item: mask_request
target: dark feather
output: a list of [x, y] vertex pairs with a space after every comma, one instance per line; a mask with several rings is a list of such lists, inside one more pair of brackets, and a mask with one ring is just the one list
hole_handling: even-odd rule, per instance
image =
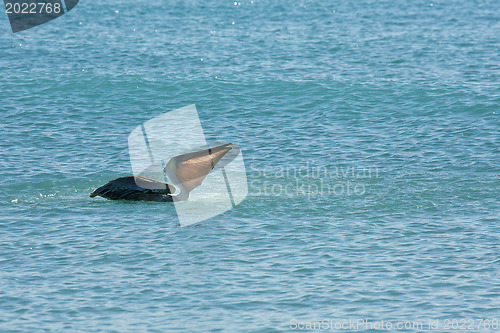
[[[90, 194], [90, 197], [100, 196], [112, 200], [121, 200], [149, 201], [170, 202], [174, 200], [169, 194], [171, 193], [168, 184], [140, 177], [128, 176], [115, 179], [100, 187]], [[141, 184], [143, 186], [139, 186], [137, 183]]]

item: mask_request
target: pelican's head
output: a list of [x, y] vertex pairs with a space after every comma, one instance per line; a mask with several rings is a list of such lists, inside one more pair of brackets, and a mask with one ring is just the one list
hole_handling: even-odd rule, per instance
[[[215, 166], [234, 146], [232, 143], [227, 143], [215, 147], [187, 153], [172, 157], [163, 170], [168, 179], [174, 186], [169, 188], [172, 192], [171, 196], [180, 201], [188, 200], [190, 191], [201, 185], [206, 176], [213, 170]], [[179, 191], [177, 194], [177, 188]]]

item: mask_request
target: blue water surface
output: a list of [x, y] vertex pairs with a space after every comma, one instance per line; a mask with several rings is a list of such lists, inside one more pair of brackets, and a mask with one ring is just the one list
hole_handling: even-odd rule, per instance
[[[300, 330], [296, 322], [357, 320], [424, 323], [438, 319], [440, 332], [446, 320], [500, 319], [500, 119], [500, 9], [497, 1], [462, 0], [440, 1], [284, 1], [95, 1], [81, 1], [70, 13], [43, 25], [13, 35], [6, 15], [0, 15], [0, 129], [0, 332], [275, 332]], [[88, 197], [90, 192], [110, 179], [131, 174], [127, 138], [132, 129], [159, 114], [196, 103], [207, 140], [236, 142], [244, 152], [250, 195], [238, 207], [202, 223], [180, 228], [174, 206], [164, 203], [120, 202]], [[397, 329], [360, 327], [353, 331], [391, 332]], [[474, 323], [476, 332], [496, 332], [497, 328]], [[404, 332], [431, 331], [414, 327]]]

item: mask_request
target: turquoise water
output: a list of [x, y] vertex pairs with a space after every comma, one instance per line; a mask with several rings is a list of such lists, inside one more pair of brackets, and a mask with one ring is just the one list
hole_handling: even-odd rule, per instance
[[[176, 1], [165, 3], [82, 1], [74, 10], [56, 20], [21, 33], [11, 34], [6, 14], [0, 21], [1, 134], [0, 141], [0, 332], [180, 331], [271, 332], [294, 330], [294, 322], [359, 319], [396, 322], [439, 320], [439, 332], [447, 320], [500, 318], [500, 203], [500, 149], [500, 32], [499, 5], [494, 1], [341, 1], [332, 3], [309, 1]], [[203, 223], [181, 228], [172, 204], [109, 201], [89, 198], [88, 194], [108, 180], [131, 173], [127, 144], [128, 134], [142, 123], [162, 113], [195, 103], [208, 140], [237, 142], [245, 156], [250, 194], [238, 207]], [[499, 331], [492, 327], [476, 326], [475, 331]], [[372, 329], [379, 333], [396, 329]], [[417, 327], [398, 331], [417, 332]]]

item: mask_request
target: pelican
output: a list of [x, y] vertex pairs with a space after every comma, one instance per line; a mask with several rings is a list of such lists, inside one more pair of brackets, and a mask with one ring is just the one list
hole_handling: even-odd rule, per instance
[[[156, 201], [163, 202], [184, 201], [189, 199], [189, 194], [192, 190], [201, 185], [206, 176], [217, 166], [223, 167], [237, 156], [239, 152], [239, 148], [235, 145], [231, 143], [226, 143], [215, 147], [188, 153], [172, 157], [163, 169], [164, 174], [166, 175], [172, 184], [151, 179], [140, 175], [136, 176], [128, 176], [115, 179], [98, 188], [90, 194], [90, 197], [100, 196], [112, 200]], [[225, 155], [232, 150], [232, 154]], [[221, 161], [226, 156], [223, 162]]]

